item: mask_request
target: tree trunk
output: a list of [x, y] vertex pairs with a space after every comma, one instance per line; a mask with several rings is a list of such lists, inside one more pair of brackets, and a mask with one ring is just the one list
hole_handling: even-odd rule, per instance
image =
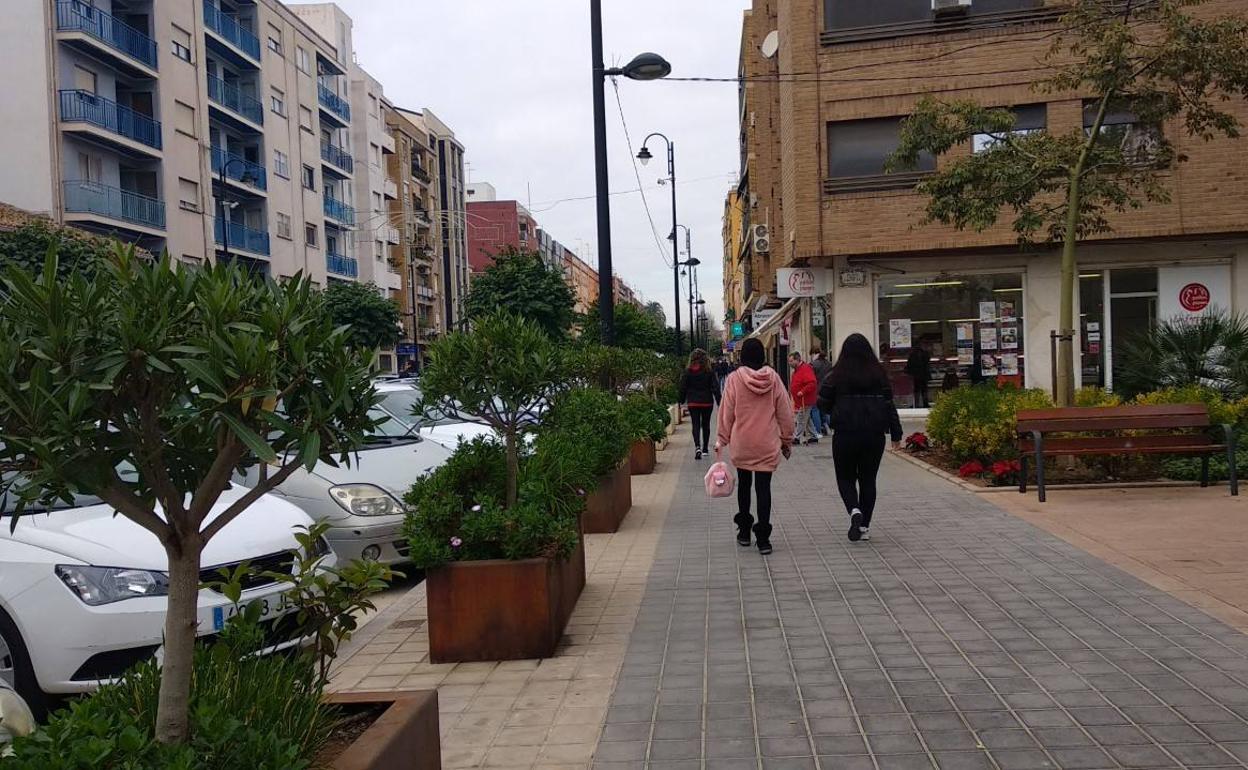
[[1081, 179], [1081, 167], [1072, 178], [1068, 194], [1068, 207], [1061, 262], [1060, 287], [1059, 335], [1057, 347], [1057, 390], [1053, 396], [1059, 407], [1073, 406], [1075, 385], [1074, 376], [1074, 295], [1077, 282], [1076, 257], [1076, 247], [1078, 231]]
[[505, 439], [507, 471], [506, 486], [506, 506], [509, 510], [516, 504], [518, 496], [518, 486], [519, 464], [518, 440], [515, 428], [510, 428], [506, 433]]
[[169, 563], [169, 591], [164, 636], [163, 657], [155, 736], [159, 742], [166, 744], [185, 743], [189, 737], [189, 704], [192, 675], [192, 666], [197, 627], [197, 602], [200, 583], [200, 547], [196, 545], [179, 548], [166, 546]]

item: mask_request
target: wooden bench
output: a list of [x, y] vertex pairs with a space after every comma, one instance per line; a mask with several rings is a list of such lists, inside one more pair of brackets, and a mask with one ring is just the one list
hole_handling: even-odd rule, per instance
[[[1231, 425], [1220, 426], [1226, 441], [1219, 443], [1210, 434], [1211, 423], [1207, 407], [1201, 403], [1176, 405], [1064, 408], [1019, 411], [1016, 418], [1021, 464], [1019, 493], [1026, 493], [1029, 461], [1034, 459], [1039, 500], [1045, 502], [1044, 458], [1056, 456], [1153, 454], [1198, 455], [1202, 457], [1201, 487], [1207, 487], [1209, 482], [1209, 459], [1215, 453], [1226, 452], [1229, 464], [1229, 485], [1232, 496], [1239, 495], [1235, 451], [1235, 434]], [[1091, 436], [1051, 435], [1088, 432], [1108, 434]], [[1131, 431], [1148, 431], [1137, 435], [1124, 435]]]

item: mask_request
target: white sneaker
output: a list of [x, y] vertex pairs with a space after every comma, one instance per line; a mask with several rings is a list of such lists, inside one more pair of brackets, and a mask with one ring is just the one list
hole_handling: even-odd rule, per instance
[[869, 528], [864, 527], [860, 529], [860, 537], [862, 541], [868, 541], [872, 538], [870, 538]]

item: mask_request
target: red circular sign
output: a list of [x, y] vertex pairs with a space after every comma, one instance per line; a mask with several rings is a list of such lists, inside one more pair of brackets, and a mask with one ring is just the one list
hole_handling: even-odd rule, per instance
[[1201, 283], [1190, 283], [1182, 288], [1179, 294], [1179, 301], [1183, 308], [1190, 312], [1201, 312], [1209, 306], [1211, 298], [1209, 289]]

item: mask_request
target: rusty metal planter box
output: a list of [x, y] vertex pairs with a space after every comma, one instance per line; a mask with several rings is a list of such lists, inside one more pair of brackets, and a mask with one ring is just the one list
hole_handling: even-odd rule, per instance
[[629, 461], [631, 475], [649, 475], [653, 473], [657, 464], [656, 445], [652, 439], [642, 439], [631, 444]]
[[331, 762], [330, 770], [387, 770], [400, 767], [412, 770], [441, 770], [441, 756], [438, 699], [437, 691], [410, 691], [406, 692], [361, 692], [332, 694], [325, 699], [328, 704], [345, 708], [385, 705], [385, 709], [371, 726]]
[[597, 489], [588, 496], [582, 521], [583, 531], [587, 534], [603, 534], [616, 532], [632, 505], [631, 486], [631, 475], [627, 459], [612, 474], [602, 479]]

